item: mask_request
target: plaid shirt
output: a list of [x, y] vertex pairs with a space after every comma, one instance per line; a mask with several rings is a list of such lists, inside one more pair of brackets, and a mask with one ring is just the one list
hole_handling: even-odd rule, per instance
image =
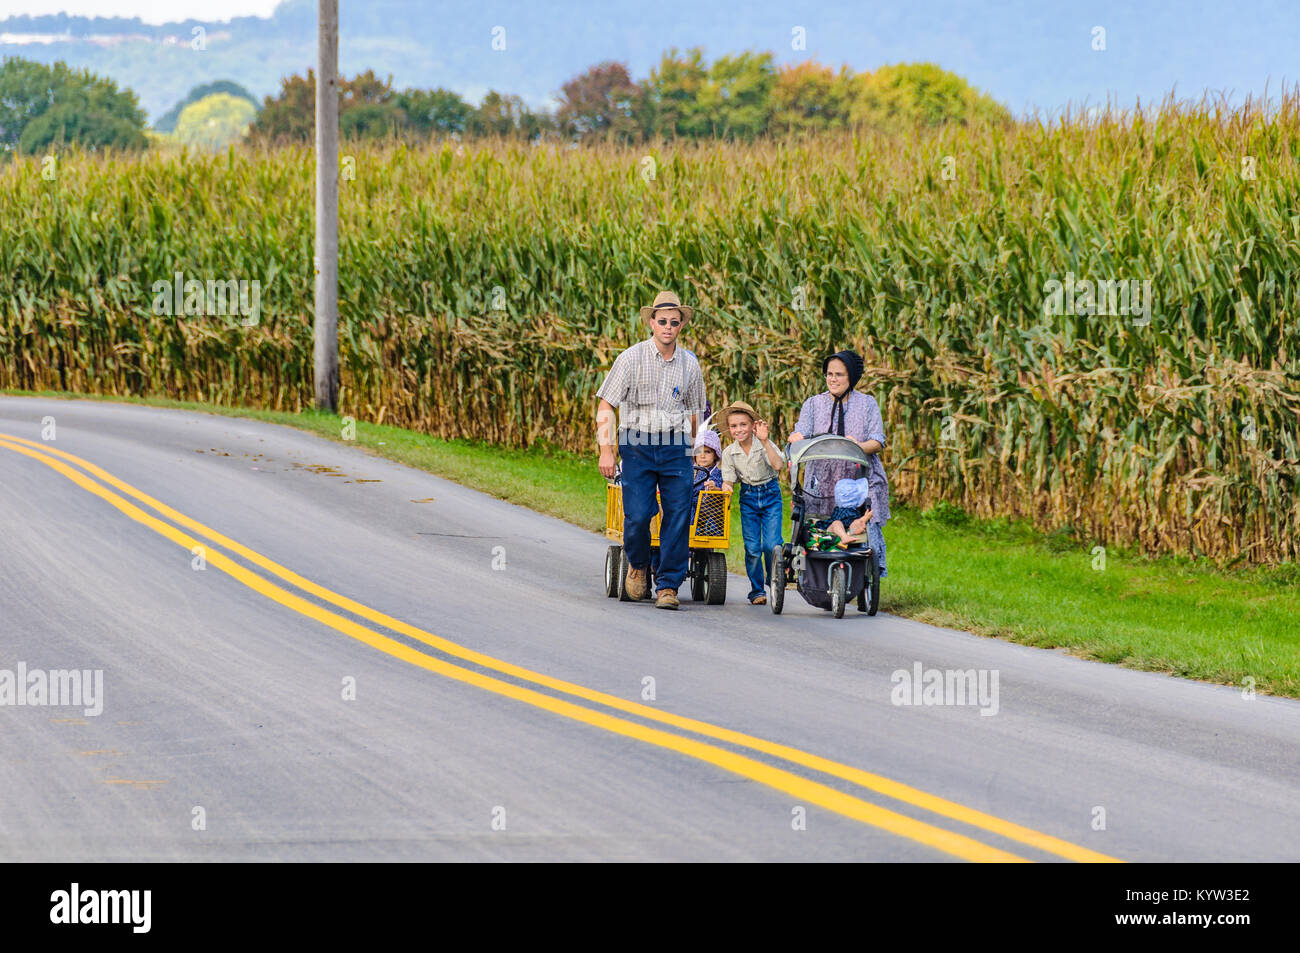
[[663, 360], [651, 338], [630, 346], [619, 355], [596, 395], [619, 410], [619, 430], [634, 430], [650, 433], [677, 431], [690, 435], [689, 417], [703, 411], [706, 404], [703, 377], [695, 355], [677, 343], [672, 359]]

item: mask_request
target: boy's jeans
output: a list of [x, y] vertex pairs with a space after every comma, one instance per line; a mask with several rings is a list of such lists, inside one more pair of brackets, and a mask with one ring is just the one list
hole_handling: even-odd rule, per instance
[[622, 463], [624, 526], [623, 543], [630, 567], [642, 569], [650, 567], [651, 555], [649, 523], [658, 511], [654, 494], [657, 488], [663, 512], [660, 534], [659, 559], [655, 571], [656, 590], [679, 590], [688, 570], [689, 536], [692, 516], [693, 470], [690, 443], [678, 439], [663, 443], [649, 443], [639, 440], [628, 440], [626, 432], [620, 432], [619, 453]]
[[783, 506], [780, 482], [776, 478], [757, 486], [739, 483], [741, 519], [746, 558], [746, 569], [751, 588], [748, 599], [752, 600], [766, 592], [765, 588], [771, 569], [771, 553], [774, 547], [783, 544], [781, 528]]

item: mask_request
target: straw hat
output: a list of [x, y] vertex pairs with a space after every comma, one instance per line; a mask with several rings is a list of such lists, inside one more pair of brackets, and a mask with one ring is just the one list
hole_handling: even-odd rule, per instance
[[714, 415], [721, 418], [722, 425], [726, 426], [729, 416], [733, 413], [742, 413], [748, 415], [753, 422], [759, 419], [757, 413], [752, 406], [746, 402], [738, 399]]
[[656, 310], [676, 309], [681, 312], [683, 324], [693, 318], [693, 308], [681, 304], [677, 295], [669, 291], [661, 291], [656, 296], [652, 305], [640, 308], [641, 317], [643, 321], [649, 321]]

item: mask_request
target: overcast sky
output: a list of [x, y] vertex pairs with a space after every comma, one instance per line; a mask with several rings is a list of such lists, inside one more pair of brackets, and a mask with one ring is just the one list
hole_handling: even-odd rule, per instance
[[205, 21], [228, 20], [233, 17], [253, 15], [270, 17], [278, 0], [0, 0], [0, 20], [14, 15], [41, 15], [67, 13], [71, 15], [132, 18], [137, 17], [149, 24], [184, 21], [191, 18]]

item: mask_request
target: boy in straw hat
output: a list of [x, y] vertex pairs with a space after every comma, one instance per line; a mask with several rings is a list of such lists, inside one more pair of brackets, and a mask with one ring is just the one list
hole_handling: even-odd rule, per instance
[[[624, 548], [629, 565], [625, 587], [634, 601], [648, 595], [648, 572], [651, 556], [649, 525], [657, 511], [656, 490], [662, 507], [656, 606], [667, 609], [678, 609], [677, 592], [687, 573], [693, 492], [693, 447], [699, 416], [706, 403], [701, 369], [694, 355], [676, 342], [679, 334], [694, 313], [671, 292], [661, 291], [650, 306], [641, 308], [641, 316], [652, 336], [624, 350], [616, 359], [599, 391], [596, 421], [600, 472], [608, 479], [614, 478], [617, 451], [623, 465]], [[617, 436], [613, 431], [617, 407]]]
[[721, 466], [724, 490], [729, 492], [734, 484], [740, 483], [740, 507], [746, 558], [746, 567], [751, 587], [748, 599], [752, 605], [766, 604], [765, 585], [771, 571], [771, 553], [775, 547], [783, 544], [781, 528], [783, 498], [778, 477], [784, 462], [783, 454], [769, 439], [768, 425], [745, 401], [735, 401], [719, 413], [734, 441], [723, 450]]

